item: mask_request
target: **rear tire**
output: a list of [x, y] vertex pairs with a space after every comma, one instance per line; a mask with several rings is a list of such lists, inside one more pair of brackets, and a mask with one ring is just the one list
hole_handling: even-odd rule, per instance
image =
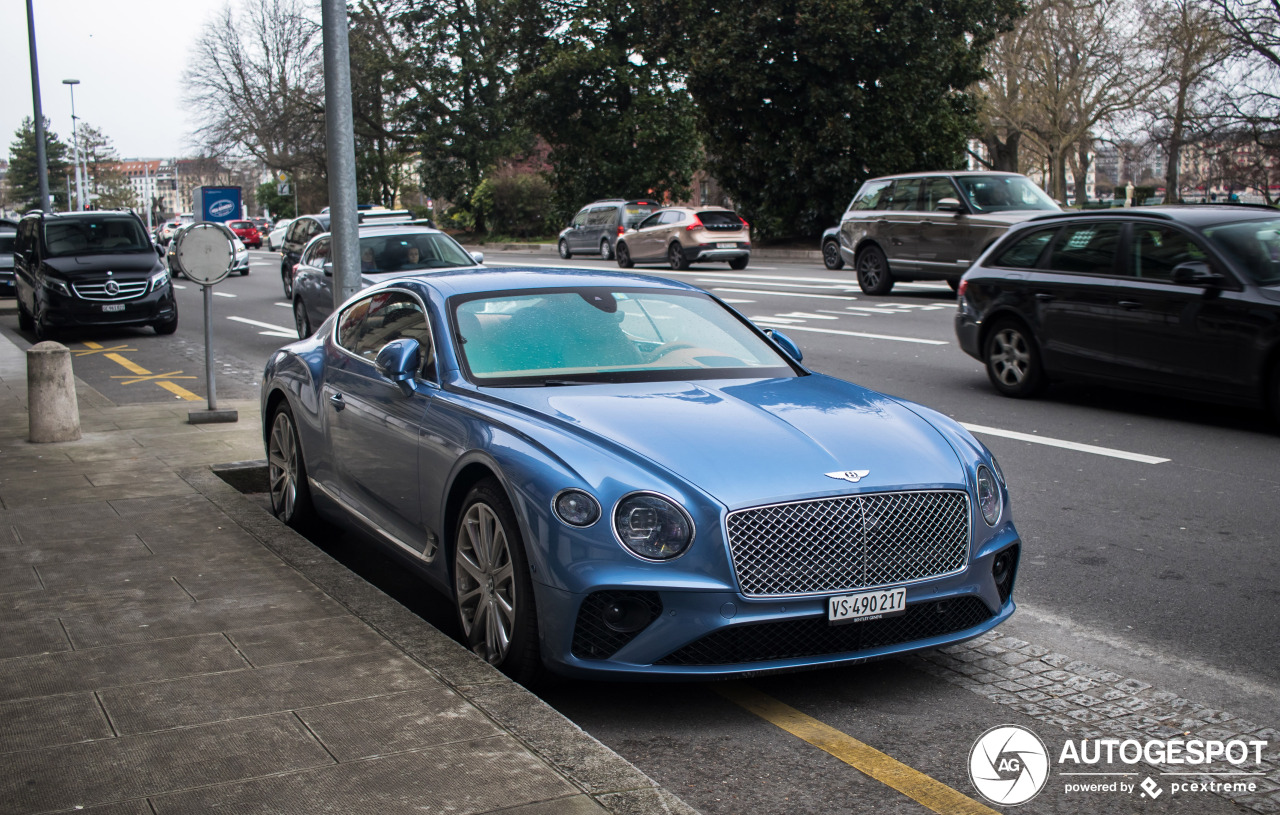
[[1280, 425], [1280, 358], [1273, 363], [1270, 374], [1269, 381], [1269, 390], [1267, 402], [1272, 418], [1277, 425]]
[[273, 417], [267, 444], [269, 471], [269, 489], [273, 514], [280, 520], [296, 530], [306, 530], [315, 520], [315, 512], [307, 480], [307, 472], [294, 418], [287, 402], [282, 402], [277, 408]]
[[603, 260], [609, 260], [613, 259], [613, 253], [610, 245], [607, 239], [601, 241], [600, 248], [600, 255]]
[[729, 267], [734, 270], [741, 270], [746, 269], [749, 263], [749, 257], [734, 258], [728, 262]]
[[885, 295], [891, 291], [894, 283], [885, 255], [879, 247], [873, 245], [865, 247], [858, 255], [856, 261], [856, 274], [859, 286], [864, 293], [870, 295]]
[[838, 270], [843, 268], [844, 262], [839, 250], [839, 245], [837, 241], [828, 241], [823, 244], [822, 251], [824, 266], [830, 270]]
[[518, 523], [511, 505], [499, 482], [490, 478], [475, 484], [464, 501], [454, 540], [454, 602], [468, 648], [516, 681], [527, 686], [537, 681], [544, 672], [539, 646], [538, 619], [528, 564]]
[[679, 244], [674, 242], [669, 245], [668, 254], [668, 262], [671, 269], [677, 271], [687, 270], [690, 265]]
[[1025, 398], [1034, 395], [1044, 385], [1044, 375], [1038, 347], [1029, 330], [1020, 322], [1006, 318], [993, 326], [984, 343], [983, 356], [989, 379], [997, 391], [1003, 395], [1015, 398]]
[[314, 332], [310, 324], [308, 315], [305, 306], [301, 298], [295, 298], [293, 305], [293, 309], [295, 321], [295, 325], [299, 339], [305, 339], [311, 336]]
[[619, 267], [624, 268], [632, 268], [634, 264], [631, 258], [628, 247], [625, 243], [619, 242], [616, 247], [616, 261]]
[[568, 245], [566, 240], [562, 238], [559, 240], [558, 247], [559, 254], [561, 258], [567, 260], [572, 258], [572, 253]]
[[284, 294], [284, 298], [291, 301], [293, 297], [293, 283], [291, 271], [287, 266], [285, 262], [282, 262], [281, 268], [282, 286]]

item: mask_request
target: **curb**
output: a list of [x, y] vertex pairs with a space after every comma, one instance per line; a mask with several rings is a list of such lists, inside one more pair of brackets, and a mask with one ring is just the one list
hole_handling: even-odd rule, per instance
[[697, 811], [537, 697], [351, 571], [239, 492], [231, 483], [250, 485], [265, 483], [266, 461], [260, 460], [181, 469], [178, 475], [251, 535], [341, 605], [438, 678], [604, 808], [615, 815], [697, 815]]

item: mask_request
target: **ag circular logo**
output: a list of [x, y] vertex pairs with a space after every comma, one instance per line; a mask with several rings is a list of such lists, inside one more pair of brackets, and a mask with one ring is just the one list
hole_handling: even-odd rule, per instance
[[973, 745], [969, 758], [969, 772], [971, 783], [983, 797], [996, 804], [1007, 806], [1022, 804], [1034, 798], [1045, 786], [1049, 773], [1049, 757], [1045, 745], [1035, 733], [1019, 725], [1001, 725], [986, 731]]
[[209, 214], [217, 219], [232, 214], [235, 208], [235, 203], [230, 200], [217, 201], [209, 207]]

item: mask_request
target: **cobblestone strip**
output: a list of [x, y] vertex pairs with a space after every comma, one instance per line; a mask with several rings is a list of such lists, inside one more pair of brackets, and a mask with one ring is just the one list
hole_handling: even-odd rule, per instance
[[[970, 641], [917, 655], [918, 668], [1048, 724], [1059, 726], [1076, 738], [1161, 739], [1181, 738], [1266, 740], [1268, 744], [1259, 770], [1265, 774], [1248, 778], [1257, 784], [1257, 792], [1229, 798], [1232, 802], [1260, 813], [1280, 813], [1280, 731], [1210, 708], [1111, 671], [1107, 671], [1031, 643], [991, 632]], [[1186, 765], [1147, 765], [1166, 772], [1187, 771]], [[1224, 762], [1203, 767], [1210, 772], [1239, 769]]]

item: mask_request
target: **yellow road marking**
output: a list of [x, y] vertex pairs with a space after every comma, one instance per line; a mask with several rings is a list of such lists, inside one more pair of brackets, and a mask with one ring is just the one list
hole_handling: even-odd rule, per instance
[[1000, 815], [996, 811], [889, 756], [745, 684], [733, 683], [713, 687], [722, 696], [781, 729], [821, 749], [874, 779], [906, 795], [934, 812], [944, 815]]
[[126, 345], [120, 345], [107, 348], [94, 343], [85, 342], [87, 348], [81, 349], [72, 349], [72, 352], [78, 357], [99, 353], [125, 351], [136, 351], [137, 349], [129, 347]]
[[198, 377], [183, 375], [181, 370], [166, 373], [156, 374], [115, 352], [137, 350], [123, 346], [107, 348], [96, 342], [85, 341], [86, 350], [77, 349], [76, 354], [103, 353], [104, 357], [117, 363], [130, 371], [132, 375], [112, 375], [111, 378], [121, 380], [121, 384], [128, 385], [144, 382], [153, 382], [164, 389], [187, 401], [199, 401], [203, 398], [169, 380], [176, 379], [194, 379]]

